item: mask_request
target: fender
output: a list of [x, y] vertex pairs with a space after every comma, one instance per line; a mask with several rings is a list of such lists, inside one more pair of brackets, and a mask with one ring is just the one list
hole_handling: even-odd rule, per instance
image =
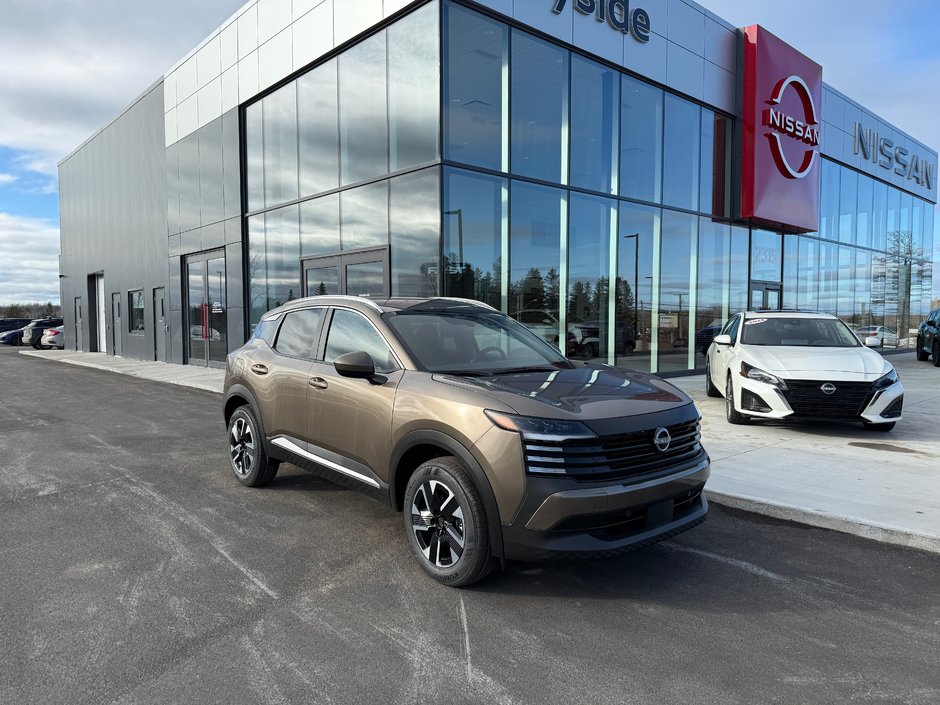
[[224, 410], [232, 397], [238, 397], [247, 401], [258, 425], [258, 430], [268, 456], [284, 461], [288, 460], [278, 448], [269, 442], [264, 429], [263, 420], [258, 404], [250, 390], [243, 385], [235, 383], [231, 385], [225, 394], [223, 401], [223, 418], [227, 427], [227, 419], [224, 418]]
[[402, 498], [396, 495], [398, 467], [403, 456], [411, 449], [420, 445], [433, 445], [443, 449], [461, 461], [471, 476], [481, 496], [486, 513], [492, 554], [500, 559], [504, 557], [502, 527], [500, 522], [498, 506], [490, 482], [479, 463], [465, 446], [455, 439], [441, 432], [432, 430], [419, 430], [408, 433], [398, 441], [391, 456], [388, 481], [389, 485], [389, 500], [393, 509], [397, 509]]

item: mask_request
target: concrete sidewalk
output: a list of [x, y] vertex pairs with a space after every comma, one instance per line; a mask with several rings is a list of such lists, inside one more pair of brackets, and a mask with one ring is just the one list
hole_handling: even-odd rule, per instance
[[[724, 400], [706, 397], [703, 376], [673, 378], [669, 381], [691, 394], [703, 414], [702, 437], [713, 463], [707, 494], [710, 501], [766, 515], [940, 553], [940, 423], [940, 372], [929, 363], [918, 363], [912, 353], [890, 356], [906, 388], [904, 419], [889, 433], [869, 432], [856, 424], [819, 422], [807, 423], [756, 423], [745, 426], [731, 426], [724, 418]], [[224, 370], [124, 359], [97, 353], [26, 350], [22, 354], [222, 393]]]

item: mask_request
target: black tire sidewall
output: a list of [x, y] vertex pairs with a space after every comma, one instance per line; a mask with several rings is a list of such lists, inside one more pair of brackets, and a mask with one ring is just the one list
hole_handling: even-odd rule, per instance
[[[474, 582], [487, 573], [485, 566], [491, 559], [485, 511], [482, 500], [469, 475], [454, 457], [432, 459], [425, 462], [412, 474], [406, 486], [403, 510], [405, 528], [408, 542], [416, 559], [424, 570], [432, 577], [443, 584], [456, 587]], [[440, 482], [452, 492], [463, 513], [464, 527], [464, 550], [458, 561], [452, 566], [441, 568], [435, 565], [425, 557], [412, 528], [411, 509], [417, 489], [430, 479]]]
[[[256, 486], [263, 482], [261, 475], [265, 470], [268, 461], [258, 424], [250, 407], [246, 406], [241, 406], [232, 413], [227, 429], [227, 442], [230, 471], [237, 481], [246, 486]], [[230, 450], [232, 429], [238, 419], [244, 419], [248, 422], [255, 446], [252, 469], [246, 474], [242, 476], [236, 472]]]

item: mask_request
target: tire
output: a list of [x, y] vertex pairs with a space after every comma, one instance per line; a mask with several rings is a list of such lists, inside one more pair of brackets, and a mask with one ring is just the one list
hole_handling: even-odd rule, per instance
[[446, 456], [426, 461], [416, 469], [407, 483], [404, 500], [404, 525], [409, 544], [419, 564], [434, 580], [451, 587], [467, 586], [484, 578], [492, 569], [495, 562], [490, 550], [486, 512], [480, 494], [463, 465], [454, 457]]
[[730, 374], [727, 379], [725, 396], [726, 404], [726, 419], [730, 424], [739, 425], [749, 424], [750, 419], [749, 417], [737, 411], [734, 406], [733, 395], [733, 386]]
[[930, 353], [924, 350], [923, 340], [919, 337], [916, 340], [916, 359], [922, 362], [927, 361], [930, 356]]
[[867, 430], [875, 432], [887, 432], [892, 430], [895, 426], [897, 422], [883, 423], [870, 423], [863, 423], [863, 427]]
[[932, 346], [933, 366], [940, 367], [940, 341], [935, 339]]
[[32, 347], [37, 350], [41, 349], [41, 346], [37, 343], [31, 343], [31, 347]]
[[705, 381], [705, 392], [708, 397], [719, 398], [722, 396], [719, 390], [712, 383], [710, 371], [710, 364], [706, 358]]
[[258, 424], [250, 407], [245, 405], [235, 410], [229, 421], [227, 436], [230, 448], [230, 466], [237, 480], [242, 484], [249, 487], [260, 487], [268, 484], [273, 480], [281, 463], [268, 456]]

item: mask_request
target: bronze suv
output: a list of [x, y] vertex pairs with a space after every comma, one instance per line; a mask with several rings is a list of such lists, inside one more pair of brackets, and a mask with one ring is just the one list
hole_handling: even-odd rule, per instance
[[451, 586], [468, 585], [486, 576], [497, 561], [613, 553], [662, 540], [704, 521], [708, 507], [702, 490], [709, 474], [709, 458], [700, 444], [699, 410], [683, 392], [653, 376], [593, 362], [572, 361], [516, 321], [480, 302], [448, 298], [375, 300], [342, 296], [318, 296], [292, 301], [265, 314], [245, 346], [227, 356], [224, 409], [233, 475], [244, 485], [255, 487], [271, 483], [281, 462], [289, 462], [344, 485], [370, 493], [403, 514], [405, 533], [418, 562], [434, 579]]

